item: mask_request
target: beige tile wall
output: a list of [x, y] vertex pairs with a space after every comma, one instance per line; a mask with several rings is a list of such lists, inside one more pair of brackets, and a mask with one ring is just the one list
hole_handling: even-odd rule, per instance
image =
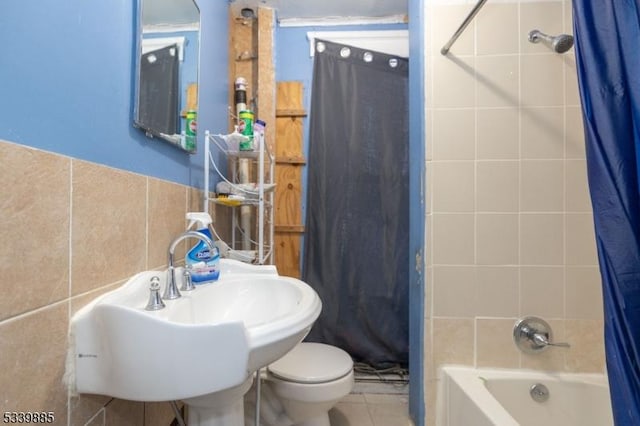
[[[573, 50], [561, 56], [541, 45], [528, 43], [527, 33], [534, 28], [551, 34], [572, 33], [570, 0], [488, 2], [445, 57], [439, 51], [474, 5], [435, 0], [426, 4], [427, 204], [427, 273], [425, 333], [425, 379], [428, 424], [433, 424], [437, 367], [448, 362], [483, 367], [525, 368], [577, 372], [604, 372], [602, 301], [587, 183], [583, 136]], [[569, 341], [571, 349], [553, 349], [535, 356], [521, 354], [512, 342], [512, 327], [518, 318], [528, 315], [540, 316], [552, 324], [556, 340]]]
[[4, 411], [54, 411], [57, 425], [148, 425], [169, 424], [174, 416], [168, 403], [142, 403], [117, 400], [103, 396], [70, 397], [63, 382], [69, 318], [80, 308], [97, 296], [119, 285], [130, 276], [142, 270], [166, 266], [166, 251], [171, 240], [185, 228], [185, 212], [198, 208], [200, 192], [192, 188], [6, 142], [0, 140], [0, 180], [3, 186], [0, 202], [0, 234], [4, 243], [0, 246], [0, 352], [0, 404]]

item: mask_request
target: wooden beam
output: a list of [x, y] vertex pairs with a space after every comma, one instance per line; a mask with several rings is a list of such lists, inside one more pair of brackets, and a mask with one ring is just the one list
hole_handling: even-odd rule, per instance
[[303, 157], [276, 157], [276, 164], [292, 164], [305, 165], [307, 160]]
[[275, 231], [281, 233], [304, 233], [305, 231], [305, 226], [301, 225], [276, 225], [275, 227]]
[[305, 117], [308, 115], [307, 114], [306, 110], [302, 109], [277, 109], [276, 112], [276, 117]]

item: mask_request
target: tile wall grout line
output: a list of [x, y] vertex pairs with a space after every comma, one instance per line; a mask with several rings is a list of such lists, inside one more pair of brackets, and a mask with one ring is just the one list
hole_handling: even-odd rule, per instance
[[[70, 157], [69, 162], [69, 215], [68, 222], [69, 230], [68, 249], [69, 253], [68, 268], [68, 299], [71, 300], [73, 288], [72, 284], [73, 280], [73, 209], [73, 201], [74, 187], [73, 183], [74, 169], [74, 161]], [[70, 321], [71, 318], [71, 305], [68, 313]]]
[[[115, 281], [105, 285], [61, 300], [27, 311], [21, 313], [4, 319], [0, 321], [0, 326], [19, 320], [30, 315], [39, 313], [47, 309], [59, 306], [65, 303], [71, 304], [72, 301], [91, 294], [102, 291], [107, 288], [118, 284], [123, 285], [129, 278]], [[72, 317], [69, 312], [68, 318], [69, 322]]]
[[0, 321], [0, 326], [4, 326], [5, 324], [9, 324], [15, 321], [20, 320], [28, 316], [39, 313], [48, 309], [60, 306], [64, 304], [69, 304], [71, 299], [66, 298], [31, 310], [6, 318]]
[[[522, 102], [522, 85], [523, 81], [522, 74], [522, 39], [518, 44], [518, 134], [518, 189], [518, 204], [517, 227], [518, 231], [517, 235], [518, 265], [517, 276], [518, 298], [518, 316], [522, 316], [522, 243], [521, 239], [522, 229], [522, 200], [521, 202], [522, 194], [521, 188], [522, 184], [522, 113], [523, 109]], [[518, 18], [517, 29], [518, 34], [522, 34], [522, 28], [521, 24], [522, 18], [522, 7], [520, 2], [518, 2], [517, 9], [517, 14]], [[518, 367], [522, 368], [522, 357], [518, 353]]]
[[[190, 198], [193, 190], [186, 186], [185, 191], [184, 211], [185, 213], [184, 220], [185, 230], [188, 225], [186, 219], [186, 213], [190, 212]], [[202, 202], [202, 209], [204, 210], [205, 206], [204, 205], [205, 194], [208, 193], [204, 191], [209, 189], [203, 187], [202, 197], [202, 201], [200, 201], [200, 197], [198, 194], [199, 202]], [[213, 209], [215, 212], [215, 206], [212, 206], [210, 202], [207, 206], [209, 212]], [[186, 248], [186, 241], [182, 241], [182, 247], [185, 248], [185, 251], [189, 249]], [[168, 268], [168, 259], [166, 265]], [[212, 220], [213, 222], [213, 217]]]
[[147, 175], [146, 179], [145, 204], [145, 270], [149, 268], [149, 222], [150, 218], [149, 215], [150, 211], [149, 206], [149, 191], [150, 189], [149, 178]]
[[[473, 22], [474, 28], [473, 27], [474, 36], [474, 127], [473, 136], [474, 140], [473, 169], [473, 191], [474, 195], [473, 206], [473, 265], [474, 281], [473, 285], [476, 299], [480, 290], [477, 276], [478, 254], [479, 243], [478, 238], [479, 233], [478, 224], [478, 196], [478, 172], [479, 144], [478, 140], [479, 122], [479, 115], [478, 94], [479, 90], [478, 77], [478, 67], [477, 62], [478, 56], [478, 27], [477, 22]], [[473, 354], [473, 365], [477, 366], [477, 330], [475, 319], [473, 323], [474, 331]], [[474, 303], [472, 314], [472, 318], [476, 318], [477, 314], [477, 309]]]
[[[478, 79], [478, 67], [477, 63], [478, 55], [478, 32], [477, 21], [474, 20], [472, 29], [473, 35], [473, 53], [472, 57], [473, 61], [473, 100], [474, 124], [473, 139], [474, 137], [473, 174], [474, 178], [473, 187], [474, 196], [473, 203], [473, 266], [477, 265], [478, 261], [478, 221], [477, 208], [478, 204], [477, 200], [478, 196], [477, 191], [478, 165], [477, 158], [478, 160], [478, 97], [479, 88]], [[474, 364], [475, 366], [477, 349], [476, 340], [476, 329], [474, 320]], [[478, 288], [477, 280], [474, 280], [476, 289]], [[472, 316], [475, 318], [475, 311]]]
[[479, 316], [475, 316], [472, 318], [473, 324], [473, 364], [474, 368], [478, 368], [478, 349], [477, 351], [478, 345], [478, 328], [477, 324]]
[[[85, 423], [85, 426], [89, 425], [91, 423], [96, 419], [97, 419], [100, 414], [102, 414], [102, 425], [106, 424], [105, 423], [105, 419], [106, 411], [104, 406], [103, 406]], [[71, 425], [71, 423], [68, 424]]]
[[[562, 334], [562, 341], [566, 341], [567, 331], [567, 317], [568, 313], [567, 306], [567, 218], [567, 211], [569, 207], [567, 200], [567, 64], [562, 60], [562, 92], [564, 107], [562, 110], [562, 122], [563, 126], [562, 143], [564, 150], [563, 174], [562, 178], [563, 182], [564, 208], [563, 238], [562, 245], [562, 259], [563, 263], [562, 274], [563, 307]], [[562, 22], [563, 28], [566, 21], [566, 1], [562, 2]], [[567, 365], [567, 353], [563, 353], [562, 358], [562, 367], [564, 371], [568, 370]]]
[[92, 289], [74, 296], [70, 300], [75, 300], [91, 294], [101, 292], [108, 288], [109, 287], [116, 285], [122, 285], [126, 283], [130, 278], [129, 276], [129, 278], [125, 278], [120, 280], [115, 281], [97, 288]]
[[[429, 111], [429, 128], [427, 129], [429, 136], [429, 141], [425, 142], [431, 144], [430, 153], [427, 145], [425, 148], [425, 179], [427, 179], [425, 186], [426, 195], [425, 202], [428, 203], [425, 210], [426, 215], [425, 220], [425, 231], [426, 235], [425, 244], [429, 261], [429, 273], [425, 276], [427, 280], [425, 287], [425, 297], [429, 295], [429, 307], [427, 316], [429, 325], [428, 336], [428, 347], [423, 355], [422, 364], [427, 360], [427, 365], [424, 365], [423, 376], [419, 378], [423, 383], [425, 398], [428, 391], [424, 385], [425, 378], [432, 374], [432, 368], [436, 367], [432, 361], [435, 350], [433, 333], [434, 327], [434, 319], [433, 321], [435, 303], [434, 290], [434, 237], [433, 215], [434, 211], [433, 194], [433, 170], [435, 131], [435, 120], [436, 110], [434, 102], [435, 86], [435, 66], [436, 60], [434, 52], [434, 32], [435, 33], [433, 25], [428, 25], [430, 36], [430, 57], [429, 65], [427, 69], [429, 82], [428, 83], [428, 91], [431, 95], [430, 105], [427, 104], [428, 98], [428, 93], [425, 93], [425, 105]], [[429, 21], [432, 22], [432, 14], [428, 14]], [[422, 337], [424, 340], [424, 331]]]
[[[433, 315], [435, 303], [434, 293], [433, 289], [434, 285], [434, 271], [433, 267], [434, 261], [433, 214], [434, 210], [433, 195], [433, 177], [434, 175], [433, 170], [435, 131], [435, 110], [432, 98], [430, 108], [425, 99], [425, 106], [429, 112], [430, 120], [428, 120], [430, 125], [428, 129], [429, 139], [425, 144], [429, 143], [432, 147], [425, 146], [424, 154], [425, 170], [425, 178], [427, 182], [423, 183], [425, 186], [424, 191], [426, 192], [425, 201], [426, 205], [425, 212], [425, 239], [424, 244], [428, 252], [425, 257], [428, 261], [429, 267], [429, 272], [425, 276], [427, 282], [424, 289], [425, 297], [429, 295], [429, 307], [427, 316], [430, 321], [429, 354], [427, 357], [432, 359], [434, 350], [433, 343]], [[430, 93], [433, 98], [435, 91], [435, 81], [434, 72], [435, 68], [434, 47], [434, 30], [433, 25], [429, 25], [430, 39], [430, 51], [429, 64], [427, 68], [428, 76], [429, 80], [428, 84]], [[424, 369], [423, 375], [429, 373], [427, 369]], [[431, 14], [428, 19], [431, 21]], [[423, 376], [420, 380], [424, 380]]]
[[[68, 314], [67, 325], [68, 330], [67, 333], [67, 347], [71, 345], [69, 333], [69, 328], [72, 316], [72, 291], [73, 269], [72, 271], [73, 247], [73, 195], [74, 191], [73, 182], [73, 177], [74, 163], [72, 158], [69, 158], [69, 197], [68, 240], [68, 283], [67, 306], [67, 316]], [[71, 426], [71, 388], [67, 385], [67, 424]]]
[[[563, 117], [563, 204], [564, 209], [563, 222], [563, 268], [563, 275], [562, 279], [563, 289], [563, 316], [566, 320], [567, 314], [567, 261], [566, 257], [567, 241], [567, 212], [568, 208], [567, 195], [567, 122], [566, 114], [567, 96], [567, 73], [565, 60], [562, 60], [562, 77], [563, 99], [563, 105], [564, 107], [562, 111]], [[562, 18], [563, 28], [566, 21], [566, 10], [565, 3], [563, 0], [562, 7]]]

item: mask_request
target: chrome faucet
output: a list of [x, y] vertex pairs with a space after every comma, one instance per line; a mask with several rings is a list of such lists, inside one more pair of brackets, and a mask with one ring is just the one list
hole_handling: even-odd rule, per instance
[[[168, 300], [176, 299], [182, 296], [176, 285], [174, 261], [175, 248], [180, 242], [188, 238], [194, 238], [199, 239], [205, 243], [212, 253], [214, 250], [214, 243], [210, 238], [203, 234], [195, 231], [187, 231], [176, 238], [170, 245], [168, 251], [168, 259], [167, 282], [163, 296], [163, 299]], [[183, 287], [183, 290], [189, 290], [194, 289], [192, 285], [191, 288], [187, 287]]]

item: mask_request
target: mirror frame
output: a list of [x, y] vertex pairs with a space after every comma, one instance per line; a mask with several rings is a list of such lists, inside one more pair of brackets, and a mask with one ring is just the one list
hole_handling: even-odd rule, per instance
[[[140, 112], [139, 102], [141, 87], [141, 65], [143, 46], [143, 2], [152, 0], [136, 0], [136, 13], [134, 31], [134, 64], [133, 68], [134, 72], [134, 87], [133, 94], [132, 123], [134, 127], [140, 130], [150, 139], [158, 139], [167, 142], [171, 145], [189, 154], [195, 154], [197, 151], [197, 131], [195, 136], [196, 140], [194, 149], [188, 149], [183, 145], [183, 141], [180, 134], [168, 135], [146, 128], [140, 124], [139, 116]], [[199, 91], [200, 67], [201, 22], [200, 9], [196, 0], [191, 0], [198, 13], [197, 47], [196, 82], [198, 91]], [[180, 95], [184, 97], [183, 87], [179, 87]], [[178, 120], [185, 120], [180, 111]], [[199, 98], [197, 101], [199, 106]]]

